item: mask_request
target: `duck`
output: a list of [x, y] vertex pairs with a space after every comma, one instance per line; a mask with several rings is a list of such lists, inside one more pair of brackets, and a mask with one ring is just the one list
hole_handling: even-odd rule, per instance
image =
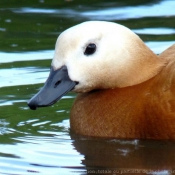
[[66, 29], [60, 34], [56, 42], [54, 55], [51, 63], [50, 74], [42, 89], [28, 101], [28, 106], [34, 110], [39, 107], [43, 107], [50, 106], [57, 102], [63, 96], [70, 91], [72, 91], [78, 94], [71, 109], [70, 116], [70, 131], [78, 135], [90, 137], [115, 138], [124, 139], [175, 139], [175, 44], [170, 47], [157, 56], [141, 39], [140, 37], [128, 28], [120, 24], [106, 21], [87, 21]]

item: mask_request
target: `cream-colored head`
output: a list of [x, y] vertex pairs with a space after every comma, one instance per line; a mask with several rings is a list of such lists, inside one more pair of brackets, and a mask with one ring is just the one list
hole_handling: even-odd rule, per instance
[[[75, 87], [74, 92], [86, 92], [95, 89], [102, 89], [120, 87], [118, 88], [125, 87], [135, 85], [143, 82], [151, 78], [157, 74], [161, 69], [163, 65], [163, 61], [156, 56], [142, 41], [137, 35], [127, 28], [121, 25], [114, 23], [110, 22], [98, 21], [88, 21], [90, 22], [85, 22], [70, 28], [63, 32], [58, 38], [56, 45], [55, 52], [52, 64], [55, 70], [58, 69], [64, 65], [67, 66], [69, 76], [71, 80], [79, 82]], [[96, 46], [95, 52], [88, 55], [84, 53], [89, 44], [95, 44]]]

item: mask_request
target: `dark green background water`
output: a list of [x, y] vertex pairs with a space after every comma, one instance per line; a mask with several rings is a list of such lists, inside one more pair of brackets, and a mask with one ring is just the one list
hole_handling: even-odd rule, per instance
[[[141, 174], [173, 174], [172, 170], [175, 168], [175, 143], [166, 141], [116, 140], [93, 140], [85, 138], [79, 139], [69, 135], [69, 117], [70, 109], [76, 94], [70, 93], [52, 107], [38, 109], [37, 111], [32, 111], [27, 107], [26, 103], [40, 88], [47, 78], [54, 51], [55, 42], [59, 34], [67, 28], [87, 20], [104, 20], [116, 22], [124, 25], [130, 28], [139, 35], [154, 52], [160, 53], [175, 42], [175, 1], [171, 0], [124, 0], [110, 1], [84, 0], [78, 1], [30, 0], [1, 0], [0, 3], [0, 174], [47, 174], [75, 175], [86, 174], [118, 174], [127, 169], [125, 173], [131, 174], [130, 170], [134, 170], [139, 169]], [[117, 170], [112, 172], [96, 171], [100, 169], [104, 169]]]

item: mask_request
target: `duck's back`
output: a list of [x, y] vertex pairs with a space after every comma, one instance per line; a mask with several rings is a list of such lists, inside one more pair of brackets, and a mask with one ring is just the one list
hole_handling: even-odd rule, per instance
[[103, 90], [99, 90], [93, 91], [88, 93], [80, 94], [75, 101], [71, 111], [71, 120], [70, 118], [71, 129], [72, 131], [82, 135], [97, 136], [106, 137], [129, 138], [139, 138], [162, 139], [171, 139], [175, 138], [175, 45], [168, 49], [160, 55], [161, 59], [167, 59], [168, 63], [157, 76], [141, 84], [124, 88], [119, 88]]

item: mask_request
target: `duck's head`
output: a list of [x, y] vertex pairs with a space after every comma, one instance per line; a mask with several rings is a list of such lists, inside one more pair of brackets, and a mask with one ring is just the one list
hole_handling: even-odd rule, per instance
[[85, 22], [70, 28], [63, 32], [58, 38], [56, 44], [54, 56], [51, 66], [51, 71], [49, 77], [41, 91], [30, 100], [28, 104], [32, 110], [40, 106], [48, 106], [54, 103], [70, 90], [77, 92], [87, 92], [95, 89], [120, 88], [131, 86], [141, 83], [155, 76], [160, 70], [162, 66], [162, 62], [142, 41], [139, 37], [126, 27], [112, 22], [96, 21], [91, 21], [89, 22]]

